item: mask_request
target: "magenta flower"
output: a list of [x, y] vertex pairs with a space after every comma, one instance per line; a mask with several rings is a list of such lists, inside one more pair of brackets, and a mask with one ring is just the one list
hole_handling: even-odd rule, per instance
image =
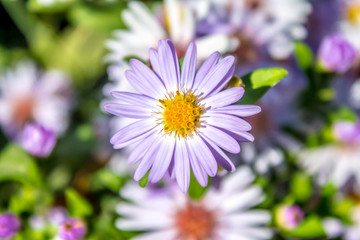
[[220, 55], [217, 51], [209, 56], [196, 73], [197, 50], [194, 43], [190, 44], [185, 55], [181, 71], [178, 59], [174, 46], [170, 40], [160, 40], [157, 49], [150, 49], [150, 60], [152, 69], [136, 59], [130, 59], [130, 65], [132, 69], [126, 72], [126, 76], [131, 85], [140, 93], [118, 92], [112, 92], [112, 96], [118, 99], [120, 103], [111, 103], [105, 104], [104, 109], [108, 112], [117, 116], [136, 119], [133, 123], [121, 129], [110, 140], [116, 150], [134, 144], [138, 145], [130, 155], [128, 160], [130, 164], [140, 163], [134, 175], [135, 182], [139, 180], [151, 169], [148, 178], [150, 183], [154, 183], [160, 180], [167, 171], [176, 179], [181, 189], [186, 192], [188, 188], [190, 179], [190, 167], [201, 185], [206, 186], [208, 182], [208, 176], [215, 176], [219, 165], [228, 171], [234, 171], [235, 167], [223, 150], [235, 154], [240, 152], [240, 147], [238, 141], [253, 141], [253, 136], [246, 131], [252, 130], [250, 124], [240, 118], [256, 114], [261, 111], [259, 106], [229, 105], [238, 101], [244, 95], [244, 89], [240, 87], [235, 87], [222, 91], [234, 73], [234, 56], [228, 56], [219, 61]]
[[333, 127], [333, 132], [337, 139], [344, 143], [351, 144], [355, 144], [360, 143], [360, 121], [356, 123], [348, 122], [342, 122], [336, 123]]
[[21, 226], [20, 219], [19, 221], [18, 217], [12, 214], [6, 214], [8, 213], [0, 215], [0, 238], [3, 239], [10, 238], [12, 237], [17, 233]]
[[319, 53], [319, 58], [320, 62], [324, 68], [328, 71], [332, 72], [343, 73], [347, 71], [353, 64], [357, 56], [356, 50], [342, 35], [338, 34], [332, 34], [334, 35], [327, 36], [322, 42], [320, 46]]
[[58, 238], [62, 240], [79, 240], [83, 239], [86, 233], [86, 226], [84, 222], [85, 221], [79, 220], [81, 219], [70, 218], [61, 223], [60, 229], [58, 234]]
[[38, 157], [47, 157], [52, 151], [56, 143], [56, 137], [55, 133], [51, 130], [46, 128], [42, 125], [38, 124], [26, 124], [23, 131], [21, 142], [24, 149], [31, 154]]
[[52, 224], [54, 225], [58, 225], [65, 221], [68, 217], [68, 213], [66, 209], [63, 207], [55, 207], [51, 208], [47, 216], [47, 220]]
[[300, 207], [299, 207], [295, 205], [284, 205], [278, 209], [276, 216], [277, 223], [283, 228], [289, 230], [291, 230], [297, 228], [304, 218], [304, 214]]

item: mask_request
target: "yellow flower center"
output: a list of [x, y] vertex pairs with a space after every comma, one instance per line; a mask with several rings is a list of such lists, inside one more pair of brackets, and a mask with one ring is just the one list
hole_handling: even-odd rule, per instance
[[351, 4], [353, 5], [349, 5], [347, 9], [347, 17], [349, 22], [353, 24], [360, 24], [360, 4]]
[[179, 136], [184, 137], [188, 135], [192, 135], [194, 131], [195, 131], [199, 124], [200, 115], [202, 110], [198, 103], [197, 98], [191, 93], [187, 94], [183, 94], [177, 91], [175, 95], [170, 96], [170, 98], [163, 99], [158, 101], [162, 104], [164, 110], [162, 114], [163, 116], [164, 131], [168, 133], [174, 132], [175, 136]]

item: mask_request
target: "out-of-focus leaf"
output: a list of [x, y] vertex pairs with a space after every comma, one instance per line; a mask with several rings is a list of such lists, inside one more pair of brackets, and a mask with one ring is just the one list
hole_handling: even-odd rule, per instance
[[78, 194], [75, 190], [70, 188], [66, 191], [65, 196], [66, 194], [66, 200], [68, 208], [68, 210], [71, 216], [78, 217], [85, 217], [91, 215], [93, 211], [92, 206], [87, 202], [88, 201]]
[[320, 238], [327, 236], [322, 226], [322, 224], [321, 220], [318, 216], [314, 215], [311, 216], [307, 217], [299, 227], [294, 230], [286, 233], [292, 237], [305, 239]]
[[41, 176], [37, 166], [33, 158], [24, 151], [21, 147], [15, 145], [9, 144], [3, 151], [0, 156], [0, 181], [10, 180], [17, 181], [24, 184], [29, 184], [40, 187], [42, 184]]
[[149, 177], [150, 169], [145, 175], [145, 176], [140, 179], [138, 183], [140, 187], [144, 188], [145, 187], [149, 184], [148, 179], [148, 175]]
[[314, 61], [314, 56], [312, 51], [308, 45], [302, 42], [296, 42], [294, 48], [294, 53], [298, 64], [301, 69], [306, 70], [310, 68], [313, 65]]
[[304, 202], [310, 198], [313, 192], [313, 190], [312, 183], [310, 177], [303, 173], [296, 173], [292, 179], [290, 187], [292, 195], [294, 196], [296, 200], [300, 202]]
[[330, 115], [330, 119], [331, 123], [337, 123], [335, 122], [345, 121], [356, 122], [357, 120], [357, 116], [349, 107], [343, 106], [336, 111], [331, 114]]
[[270, 88], [276, 85], [279, 81], [285, 77], [289, 73], [285, 69], [279, 68], [270, 68], [266, 69], [260, 69], [241, 77], [242, 83], [245, 89], [245, 93], [243, 97], [236, 104], [253, 104], [259, 100]]
[[93, 182], [100, 184], [104, 187], [105, 187], [111, 190], [116, 193], [117, 193], [122, 185], [123, 181], [122, 178], [121, 178], [108, 169], [100, 169], [94, 176]]
[[74, 3], [78, 0], [52, 0], [48, 2], [50, 3], [42, 3], [46, 1], [33, 0], [29, 0], [28, 2], [27, 0], [27, 7], [29, 11], [36, 13], [56, 13], [64, 11]]
[[24, 212], [31, 212], [35, 210], [33, 209], [40, 209], [50, 205], [52, 203], [53, 199], [50, 193], [41, 188], [35, 187], [37, 186], [24, 185], [17, 193], [16, 195], [12, 195], [12, 196], [9, 203], [9, 208], [13, 213], [20, 214]]
[[69, 169], [66, 166], [60, 165], [51, 172], [47, 178], [47, 182], [49, 187], [54, 191], [60, 190], [65, 188], [69, 183], [71, 179], [71, 173]]
[[119, 6], [111, 8], [98, 8], [88, 6], [84, 4], [80, 4], [74, 7], [69, 11], [68, 16], [69, 20], [76, 26], [81, 26], [87, 29], [98, 32], [110, 33], [114, 29], [126, 28], [123, 22], [120, 14], [125, 5], [125, 2], [123, 2], [123, 6]]

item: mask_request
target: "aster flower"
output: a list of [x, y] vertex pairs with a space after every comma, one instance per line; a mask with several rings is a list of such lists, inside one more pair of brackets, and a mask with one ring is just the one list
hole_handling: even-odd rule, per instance
[[61, 72], [53, 70], [42, 74], [38, 72], [34, 64], [27, 62], [22, 62], [13, 70], [6, 70], [0, 78], [0, 123], [4, 131], [13, 137], [18, 135], [27, 121], [32, 121], [41, 124], [47, 128], [52, 129], [55, 133], [60, 134], [66, 129], [69, 120], [70, 102], [69, 96], [71, 92], [68, 79]]
[[259, 106], [229, 105], [238, 101], [244, 95], [244, 88], [236, 87], [221, 91], [232, 77], [234, 70], [234, 57], [228, 56], [218, 62], [220, 54], [216, 52], [209, 57], [195, 75], [196, 61], [196, 47], [194, 43], [190, 44], [185, 56], [181, 72], [175, 48], [170, 40], [160, 40], [158, 50], [150, 49], [150, 61], [154, 71], [141, 62], [134, 59], [130, 60], [131, 71], [126, 72], [127, 79], [139, 93], [113, 92], [112, 95], [123, 103], [113, 103], [105, 104], [104, 110], [117, 116], [140, 119], [123, 128], [112, 137], [111, 141], [115, 149], [121, 149], [135, 143], [139, 144], [129, 156], [129, 163], [140, 162], [133, 178], [138, 181], [151, 169], [149, 175], [149, 182], [154, 183], [160, 180], [168, 170], [172, 176], [176, 178], [182, 190], [187, 191], [189, 183], [191, 167], [197, 179], [202, 186], [207, 186], [207, 176], [215, 176], [219, 165], [228, 171], [235, 171], [235, 166], [220, 148], [232, 153], [240, 153], [240, 147], [237, 141], [252, 141], [253, 137], [248, 132], [252, 127], [239, 117], [254, 115], [260, 111]]
[[183, 240], [196, 240], [211, 239], [215, 240], [232, 239], [270, 239], [272, 234], [270, 229], [264, 226], [270, 222], [271, 217], [268, 211], [260, 210], [250, 209], [264, 200], [261, 189], [257, 186], [251, 185], [254, 177], [249, 168], [244, 167], [237, 170], [237, 172], [224, 178], [220, 183], [219, 188], [210, 188], [204, 197], [198, 201], [193, 201], [177, 190], [177, 188], [168, 187], [159, 189], [141, 188], [135, 184], [129, 184], [122, 189], [121, 193], [122, 197], [132, 202], [130, 203], [121, 202], [117, 207], [117, 212], [124, 217], [117, 220], [116, 225], [120, 230], [141, 231], [150, 231], [133, 238], [139, 240], [152, 239]]
[[156, 46], [159, 40], [169, 38], [173, 41], [177, 52], [182, 57], [185, 52], [187, 47], [191, 41], [196, 41], [198, 48], [198, 55], [199, 59], [203, 60], [214, 51], [218, 51], [224, 53], [237, 47], [237, 41], [229, 38], [226, 34], [214, 34], [200, 38], [196, 38], [195, 26], [196, 20], [191, 8], [179, 0], [165, 0], [164, 6], [159, 7], [164, 11], [156, 11], [155, 15], [142, 3], [138, 1], [133, 1], [128, 3], [128, 8], [122, 12], [122, 19], [129, 29], [127, 30], [118, 30], [114, 32], [114, 39], [107, 41], [106, 45], [111, 50], [106, 59], [112, 63], [108, 70], [110, 76], [114, 76], [118, 79], [122, 79], [122, 73], [128, 67], [123, 58], [130, 57], [136, 57], [146, 61], [148, 60], [148, 49]]
[[86, 226], [83, 220], [80, 219], [70, 218], [68, 219], [67, 219], [61, 223], [57, 239], [62, 240], [81, 240], [85, 237], [86, 233]]
[[47, 220], [52, 224], [55, 226], [59, 225], [67, 219], [68, 219], [68, 214], [67, 210], [63, 207], [55, 207], [51, 208], [47, 216]]
[[320, 64], [328, 71], [333, 72], [343, 73], [347, 71], [354, 63], [357, 56], [356, 49], [340, 34], [333, 34], [326, 37], [322, 42], [320, 46], [319, 52], [319, 56]]
[[18, 217], [12, 214], [8, 214], [6, 213], [0, 215], [0, 238], [2, 239], [6, 239], [11, 238], [17, 233], [21, 226], [20, 219], [19, 221]]
[[295, 205], [282, 205], [276, 212], [276, 221], [279, 226], [287, 230], [292, 230], [299, 226], [303, 220], [304, 218], [304, 214], [300, 207], [299, 207]]
[[340, 21], [339, 22], [339, 31], [342, 32], [346, 39], [357, 49], [358, 53], [360, 52], [360, 40], [359, 42], [360, 36], [360, 0], [345, 0], [340, 2], [344, 3], [343, 4], [342, 13], [342, 17]]
[[338, 143], [331, 144], [311, 149], [303, 153], [300, 157], [301, 163], [309, 173], [316, 176], [320, 184], [330, 182], [334, 183], [337, 187], [342, 187], [353, 177], [358, 186], [360, 186], [360, 164], [359, 160], [360, 154], [360, 122], [355, 123], [349, 122], [340, 122], [335, 124], [333, 128], [334, 135], [337, 137]]
[[288, 57], [292, 51], [293, 40], [305, 39], [307, 33], [304, 24], [308, 15], [311, 11], [311, 6], [307, 0], [211, 0], [207, 0], [209, 11], [205, 18], [200, 21], [197, 27], [199, 35], [214, 33], [225, 33], [238, 39], [240, 43], [238, 51], [241, 58], [245, 58], [243, 62], [255, 61], [259, 54], [259, 47], [266, 46], [267, 50], [274, 59], [284, 59]]
[[24, 149], [31, 154], [38, 157], [47, 157], [52, 151], [56, 143], [56, 137], [55, 133], [51, 130], [45, 128], [43, 125], [29, 123], [25, 125], [22, 136], [21, 142]]

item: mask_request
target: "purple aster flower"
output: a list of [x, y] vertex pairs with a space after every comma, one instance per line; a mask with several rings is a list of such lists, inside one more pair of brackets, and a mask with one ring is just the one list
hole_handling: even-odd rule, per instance
[[21, 225], [19, 220], [18, 217], [12, 214], [6, 214], [8, 213], [0, 215], [0, 237], [1, 239], [6, 238], [10, 238], [14, 236], [20, 228]]
[[79, 220], [81, 219], [70, 218], [61, 223], [60, 229], [58, 234], [58, 238], [62, 240], [79, 240], [83, 239], [86, 233], [86, 226], [84, 222], [85, 221]]
[[304, 214], [300, 207], [299, 207], [295, 205], [289, 206], [291, 205], [284, 205], [278, 209], [276, 216], [276, 220], [279, 225], [283, 228], [290, 230], [294, 229], [299, 226], [299, 224], [303, 221], [304, 217]]
[[357, 55], [356, 50], [342, 35], [338, 34], [334, 34], [324, 38], [320, 46], [319, 53], [319, 59], [322, 65], [326, 70], [335, 72], [342, 73], [346, 72], [353, 64], [355, 60]]
[[112, 95], [123, 103], [111, 103], [105, 104], [104, 108], [107, 112], [119, 116], [136, 119], [137, 120], [118, 131], [110, 140], [116, 150], [134, 144], [138, 144], [130, 155], [128, 160], [131, 164], [140, 162], [134, 176], [135, 181], [140, 180], [150, 169], [149, 182], [154, 183], [160, 180], [167, 171], [176, 179], [181, 189], [186, 192], [188, 188], [190, 179], [190, 167], [201, 185], [206, 186], [208, 182], [208, 176], [215, 176], [219, 165], [228, 171], [234, 171], [235, 167], [223, 150], [236, 154], [240, 152], [240, 147], [238, 141], [253, 141], [253, 136], [247, 132], [251, 129], [251, 125], [239, 117], [251, 116], [261, 111], [259, 106], [229, 105], [238, 101], [244, 95], [244, 89], [240, 87], [235, 87], [222, 91], [234, 74], [234, 56], [228, 56], [219, 61], [220, 53], [216, 52], [209, 56], [196, 73], [196, 47], [194, 43], [190, 44], [185, 55], [181, 71], [180, 70], [178, 58], [174, 46], [170, 40], [160, 40], [158, 46], [158, 50], [150, 49], [150, 60], [153, 71], [143, 63], [135, 59], [130, 59], [130, 65], [132, 69], [126, 72], [127, 79], [139, 93], [113, 92]]
[[56, 137], [55, 133], [51, 130], [44, 127], [43, 125], [29, 123], [25, 125], [22, 136], [22, 140], [21, 138], [23, 148], [31, 154], [38, 157], [47, 157], [52, 151], [56, 143]]

